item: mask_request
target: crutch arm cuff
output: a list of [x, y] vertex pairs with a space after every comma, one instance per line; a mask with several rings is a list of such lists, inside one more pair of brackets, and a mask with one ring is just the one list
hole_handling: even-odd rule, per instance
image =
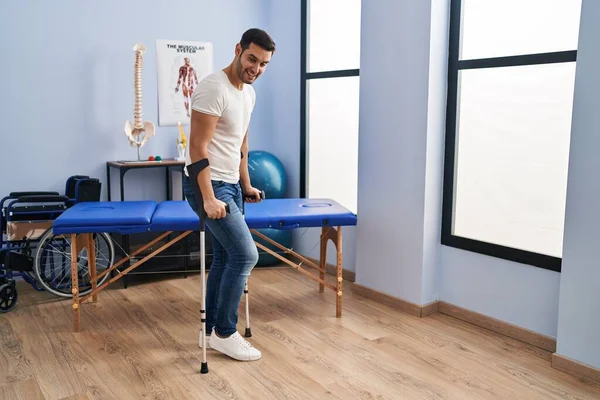
[[[200, 187], [198, 183], [198, 176], [202, 170], [209, 166], [209, 162], [208, 158], [204, 158], [191, 164], [186, 167], [188, 172], [193, 190], [202, 216], [205, 214], [203, 206], [203, 198], [202, 193]], [[225, 207], [227, 213], [230, 213], [230, 208], [228, 204], [226, 204]]]
[[209, 162], [208, 158], [204, 158], [200, 160], [190, 164], [191, 165], [186, 166], [189, 176], [194, 180], [197, 180], [197, 177], [199, 173], [207, 167], [209, 166]]
[[198, 207], [198, 210], [203, 216], [204, 214], [203, 198], [200, 187], [198, 183], [198, 177], [200, 173], [204, 169], [209, 166], [209, 161], [206, 157], [185, 167], [188, 173], [190, 180], [191, 185], [195, 196]]

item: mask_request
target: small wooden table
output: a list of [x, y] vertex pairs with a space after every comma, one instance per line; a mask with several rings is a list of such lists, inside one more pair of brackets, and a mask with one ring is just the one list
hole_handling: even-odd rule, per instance
[[[172, 200], [172, 187], [171, 170], [175, 167], [183, 173], [183, 169], [185, 165], [185, 161], [181, 161], [174, 159], [164, 159], [159, 161], [129, 161], [125, 160], [113, 161], [108, 161], [106, 164], [107, 197], [108, 201], [111, 201], [111, 180], [110, 178], [111, 168], [115, 168], [119, 170], [120, 180], [120, 200], [124, 202], [124, 175], [130, 170], [135, 169], [158, 168], [164, 168], [166, 172], [166, 196], [167, 200]], [[182, 190], [182, 199], [183, 197], [183, 188]]]

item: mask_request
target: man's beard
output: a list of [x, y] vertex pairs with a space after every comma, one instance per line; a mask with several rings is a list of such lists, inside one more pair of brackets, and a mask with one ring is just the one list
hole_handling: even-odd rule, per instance
[[248, 80], [244, 79], [245, 70], [243, 70], [241, 62], [241, 59], [238, 59], [236, 67], [236, 72], [237, 74], [239, 79], [243, 82], [247, 84], [251, 84], [256, 80], [258, 76], [255, 76], [254, 80], [246, 81]]

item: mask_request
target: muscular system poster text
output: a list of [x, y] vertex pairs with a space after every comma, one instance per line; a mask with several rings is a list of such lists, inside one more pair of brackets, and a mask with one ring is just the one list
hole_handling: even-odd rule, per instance
[[191, 100], [193, 92], [199, 81], [212, 72], [213, 68], [213, 52], [212, 43], [207, 42], [164, 40], [157, 40], [158, 105], [159, 119], [159, 126], [176, 126], [178, 121], [185, 125], [189, 125], [191, 109]]

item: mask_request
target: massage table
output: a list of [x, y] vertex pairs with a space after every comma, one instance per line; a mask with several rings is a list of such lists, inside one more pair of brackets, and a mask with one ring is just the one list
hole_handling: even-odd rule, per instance
[[[185, 200], [169, 200], [160, 202], [149, 200], [114, 202], [84, 202], [76, 204], [61, 214], [52, 224], [54, 235], [66, 235], [71, 237], [71, 268], [73, 328], [75, 332], [80, 332], [80, 304], [91, 298], [95, 303], [99, 292], [145, 262], [193, 232], [200, 231], [200, 249], [202, 284], [202, 321], [204, 326], [205, 261], [204, 240], [204, 224]], [[284, 198], [280, 199], [266, 199], [256, 203], [244, 203], [243, 213], [247, 224], [253, 234], [300, 261], [294, 262], [256, 241], [257, 247], [265, 251], [319, 283], [320, 293], [327, 287], [336, 293], [336, 317], [340, 318], [342, 314], [342, 226], [352, 226], [357, 224], [357, 216], [339, 203], [329, 199]], [[97, 233], [117, 233], [126, 235], [149, 232], [160, 233], [160, 235], [114, 264], [100, 274], [96, 274], [94, 241], [92, 236]], [[319, 265], [274, 241], [257, 230], [266, 228], [280, 229], [316, 228], [321, 228]], [[87, 295], [80, 297], [78, 293], [78, 256], [85, 247], [89, 256], [88, 260], [92, 289]], [[176, 237], [112, 277], [98, 287], [96, 283], [99, 279], [174, 232], [179, 233]], [[337, 251], [336, 285], [325, 282], [327, 244], [331, 239]], [[247, 286], [245, 287], [246, 301], [247, 327], [246, 336], [250, 336], [249, 330]], [[301, 265], [309, 266], [319, 271], [319, 276], [305, 269]], [[203, 360], [203, 372], [208, 370]]]

